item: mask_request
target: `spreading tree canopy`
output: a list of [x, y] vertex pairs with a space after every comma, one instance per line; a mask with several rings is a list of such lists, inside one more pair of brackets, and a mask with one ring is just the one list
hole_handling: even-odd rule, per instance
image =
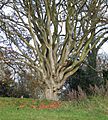
[[108, 24], [107, 16], [108, 6], [105, 0], [5, 0], [0, 2], [0, 28], [1, 32], [5, 37], [5, 43], [10, 46], [9, 50], [13, 50], [17, 56], [17, 63], [23, 63], [27, 65], [35, 71], [38, 71], [41, 77], [40, 83], [45, 86], [45, 94], [47, 99], [51, 99], [56, 100], [58, 99], [57, 94], [60, 88], [64, 83], [68, 77], [76, 72], [90, 51], [95, 46], [105, 39], [107, 39], [108, 28], [107, 24]]

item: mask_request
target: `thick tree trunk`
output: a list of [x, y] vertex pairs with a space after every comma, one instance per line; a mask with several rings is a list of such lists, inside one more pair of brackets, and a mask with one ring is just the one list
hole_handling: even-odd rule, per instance
[[52, 89], [46, 88], [45, 91], [45, 95], [46, 99], [51, 100], [53, 100], [58, 101], [59, 99], [57, 93], [57, 91], [55, 91]]
[[76, 69], [77, 68], [73, 69], [73, 72], [72, 70], [70, 75], [70, 73], [65, 75], [64, 77], [64, 72], [62, 72], [62, 70], [59, 72], [47, 77], [48, 76], [44, 74], [43, 76], [44, 76], [43, 80], [45, 81], [45, 91], [44, 92], [46, 99], [53, 100], [54, 100], [58, 101], [59, 99], [59, 94], [61, 93], [60, 89], [64, 84], [65, 82], [68, 77], [76, 72], [78, 68]]

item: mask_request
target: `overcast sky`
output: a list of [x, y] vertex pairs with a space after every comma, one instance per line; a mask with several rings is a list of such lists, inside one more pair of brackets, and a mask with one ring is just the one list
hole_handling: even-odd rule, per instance
[[104, 43], [104, 44], [99, 51], [99, 53], [102, 53], [103, 52], [108, 54], [108, 42]]

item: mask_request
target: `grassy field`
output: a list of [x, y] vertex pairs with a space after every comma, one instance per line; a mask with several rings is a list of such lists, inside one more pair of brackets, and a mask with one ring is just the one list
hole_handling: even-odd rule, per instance
[[[78, 102], [60, 102], [56, 104], [55, 102], [51, 101], [45, 101], [47, 100], [42, 101], [30, 99], [24, 99], [18, 98], [20, 99], [12, 98], [0, 98], [0, 120], [108, 120], [108, 98], [104, 98], [94, 97], [95, 98], [88, 99]], [[49, 108], [45, 107], [50, 105], [53, 103], [52, 107], [53, 105], [52, 109], [50, 106]], [[55, 108], [54, 106], [54, 104], [56, 106]], [[41, 106], [43, 105], [44, 107]]]

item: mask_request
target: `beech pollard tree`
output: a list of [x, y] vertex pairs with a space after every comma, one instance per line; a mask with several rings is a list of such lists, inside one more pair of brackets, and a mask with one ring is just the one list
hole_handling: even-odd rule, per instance
[[45, 86], [45, 95], [47, 99], [58, 100], [58, 94], [61, 87], [69, 76], [74, 74], [79, 68], [82, 63], [92, 48], [101, 41], [107, 38], [108, 30], [107, 23], [108, 25], [107, 15], [108, 7], [104, 0], [7, 0], [5, 1], [0, 1], [0, 29], [5, 35], [7, 39], [11, 43], [12, 47], [17, 49], [18, 54], [20, 54], [21, 58], [19, 58], [18, 62], [22, 62], [31, 67], [34, 71], [38, 71], [41, 77], [40, 83]]

